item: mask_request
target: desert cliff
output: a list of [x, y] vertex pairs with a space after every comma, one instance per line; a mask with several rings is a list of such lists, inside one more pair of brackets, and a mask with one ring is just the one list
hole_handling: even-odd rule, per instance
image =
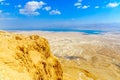
[[28, 36], [16, 34], [4, 32], [1, 31], [0, 34], [0, 80], [63, 80], [62, 75], [63, 72], [62, 71], [61, 66], [58, 60], [55, 56], [53, 56], [50, 50], [50, 48], [47, 40], [43, 38], [36, 35], [30, 36]]

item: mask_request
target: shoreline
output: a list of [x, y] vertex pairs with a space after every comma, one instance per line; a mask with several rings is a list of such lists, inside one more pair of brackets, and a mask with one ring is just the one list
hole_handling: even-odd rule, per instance
[[108, 31], [96, 30], [4, 30], [2, 31], [15, 32], [49, 32], [60, 33], [64, 33], [62, 32], [67, 33], [76, 33], [89, 34], [87, 35], [92, 34], [103, 34], [107, 32]]
[[[109, 31], [95, 30], [87, 30], [73, 31], [56, 31], [42, 30], [0, 30], [1, 31], [6, 31], [16, 33], [22, 33], [20, 32], [25, 33], [77, 33], [85, 35], [105, 35], [109, 34], [114, 35], [119, 35], [120, 33], [120, 31]], [[91, 31], [91, 33], [87, 32], [85, 31]], [[96, 32], [99, 31], [101, 32]]]

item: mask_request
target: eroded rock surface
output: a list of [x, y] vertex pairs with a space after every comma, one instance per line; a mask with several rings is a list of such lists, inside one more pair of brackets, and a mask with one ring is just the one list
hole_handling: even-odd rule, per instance
[[43, 38], [36, 35], [32, 36], [26, 36], [15, 34], [4, 32], [0, 32], [0, 80], [63, 80], [62, 77], [62, 71], [61, 66], [59, 62], [51, 53], [49, 45], [46, 39]]

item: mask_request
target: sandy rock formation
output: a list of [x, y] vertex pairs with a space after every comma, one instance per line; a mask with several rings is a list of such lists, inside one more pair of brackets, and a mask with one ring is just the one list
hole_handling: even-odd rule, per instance
[[0, 80], [63, 80], [62, 77], [62, 71], [61, 66], [57, 59], [51, 54], [49, 46], [47, 40], [43, 38], [36, 35], [32, 36], [26, 36], [15, 34], [4, 32], [0, 32]]

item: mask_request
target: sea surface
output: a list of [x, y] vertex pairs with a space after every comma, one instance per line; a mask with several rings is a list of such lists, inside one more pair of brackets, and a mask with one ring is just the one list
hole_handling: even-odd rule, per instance
[[5, 31], [11, 32], [24, 31], [43, 31], [56, 32], [78, 32], [86, 34], [101, 34], [106, 32], [107, 31], [97, 30], [76, 30], [72, 29], [74, 30], [70, 29], [72, 30], [68, 29], [34, 29], [36, 30], [32, 29], [34, 30], [28, 30], [30, 29], [25, 30], [21, 29], [23, 30], [7, 30]]
[[24, 27], [16, 27], [12, 29], [10, 28], [9, 30], [7, 27], [2, 30], [6, 30], [11, 32], [12, 30], [12, 32], [19, 31], [43, 31], [58, 32], [80, 32], [86, 34], [97, 34], [112, 33], [120, 33], [120, 23], [101, 23], [99, 24], [85, 24], [81, 25], [83, 24], [79, 25], [64, 25], [66, 24], [62, 25], [58, 25], [60, 24], [55, 25], [43, 26], [38, 25], [37, 27], [30, 27], [29, 28], [27, 27], [22, 28]]
[[59, 29], [61, 28], [52, 28], [38, 29], [4, 29], [7, 31], [11, 32], [24, 31], [43, 31], [56, 32], [78, 32], [86, 34], [98, 34], [111, 33], [119, 33], [120, 35], [120, 27], [114, 28], [114, 29], [110, 27], [106, 29], [105, 28], [99, 29], [88, 29], [90, 28], [86, 29], [77, 29], [63, 28]]

